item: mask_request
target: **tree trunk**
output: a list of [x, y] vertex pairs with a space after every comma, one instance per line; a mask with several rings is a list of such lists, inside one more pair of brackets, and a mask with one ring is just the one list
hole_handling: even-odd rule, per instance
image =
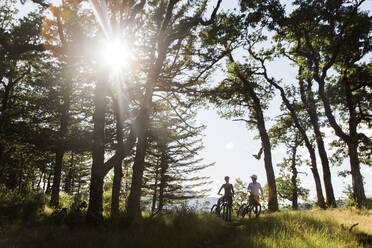
[[[146, 153], [147, 145], [146, 129], [142, 126], [139, 131], [138, 142], [136, 148], [136, 153], [133, 168], [132, 182], [131, 185], [130, 192], [127, 203], [127, 212], [130, 219], [134, 221], [141, 219], [140, 201], [141, 195], [142, 183], [144, 167], [144, 162]], [[147, 127], [147, 121], [145, 120]]]
[[359, 142], [358, 137], [357, 129], [358, 123], [356, 116], [355, 109], [355, 105], [349, 83], [347, 78], [346, 71], [341, 79], [343, 84], [347, 103], [347, 107], [349, 112], [349, 135], [347, 135], [337, 123], [334, 116], [333, 116], [329, 101], [325, 93], [325, 84], [324, 82], [325, 74], [319, 77], [316, 73], [314, 77], [318, 84], [318, 91], [323, 103], [325, 113], [330, 124], [334, 130], [336, 135], [342, 139], [346, 143], [348, 147], [348, 153], [350, 161], [352, 180], [353, 193], [358, 207], [359, 208], [367, 206], [367, 202], [364, 190], [363, 179], [360, 172], [360, 167], [358, 153], [357, 151]]
[[[247, 102], [249, 102], [249, 98], [252, 99], [254, 107], [254, 113], [261, 140], [264, 150], [264, 158], [265, 168], [267, 179], [267, 183], [269, 188], [269, 192], [268, 207], [269, 211], [278, 211], [279, 209], [278, 204], [277, 191], [275, 179], [275, 175], [272, 164], [271, 147], [270, 140], [265, 127], [265, 122], [261, 104], [260, 100], [249, 81], [244, 77], [239, 68], [239, 67], [235, 66], [234, 71], [237, 76], [244, 84], [244, 89], [248, 96]], [[235, 62], [230, 52], [228, 56], [231, 62]]]
[[357, 150], [358, 142], [354, 140], [352, 142], [348, 143], [348, 152], [351, 168], [352, 181], [353, 195], [357, 204], [357, 207], [360, 208], [367, 205], [367, 199], [365, 195], [363, 182], [363, 178], [360, 172], [360, 165]]
[[307, 135], [305, 130], [302, 125], [301, 125], [297, 115], [296, 111], [293, 107], [293, 106], [289, 101], [287, 97], [283, 88], [279, 85], [271, 78], [267, 77], [266, 70], [264, 76], [267, 82], [271, 84], [273, 86], [280, 91], [280, 94], [284, 104], [285, 104], [291, 115], [293, 121], [296, 127], [299, 131], [302, 137], [309, 152], [311, 161], [311, 171], [312, 171], [315, 183], [317, 196], [317, 202], [318, 206], [322, 208], [326, 208], [326, 203], [325, 205], [319, 174], [317, 168], [316, 158], [315, 151]]
[[62, 141], [58, 145], [56, 155], [56, 164], [54, 172], [53, 183], [51, 195], [51, 206], [59, 206], [59, 195], [61, 178], [61, 174], [63, 166], [63, 159], [65, 152], [65, 137], [68, 131], [68, 124], [70, 103], [71, 87], [71, 82], [66, 82], [65, 88], [63, 90], [63, 101], [61, 113], [60, 126], [59, 139]]
[[45, 194], [50, 194], [51, 189], [50, 184], [52, 172], [51, 170], [47, 179], [47, 184], [45, 192]]
[[260, 100], [251, 85], [244, 79], [244, 83], [246, 91], [249, 95], [249, 97], [253, 100], [254, 106], [255, 115], [257, 123], [257, 128], [258, 128], [261, 140], [264, 150], [264, 158], [265, 168], [267, 179], [267, 183], [269, 188], [268, 209], [271, 211], [278, 211], [279, 209], [278, 204], [276, 184], [275, 179], [275, 175], [272, 164], [271, 147], [270, 140], [265, 127], [265, 122]]
[[75, 153], [71, 152], [70, 161], [70, 163], [67, 174], [65, 179], [65, 183], [64, 190], [67, 194], [72, 194], [73, 190], [73, 186], [74, 170], [74, 154]]
[[156, 204], [157, 200], [157, 196], [158, 180], [158, 161], [156, 166], [155, 173], [155, 177], [154, 188], [154, 192], [152, 200], [151, 214], [153, 215], [155, 212]]
[[121, 183], [123, 175], [122, 168], [122, 163], [117, 163], [114, 167], [114, 175], [112, 191], [111, 211], [111, 217], [115, 217], [118, 216], [119, 212], [119, 203], [120, 195]]
[[59, 204], [59, 193], [60, 189], [61, 173], [63, 161], [64, 152], [62, 151], [57, 151], [56, 154], [56, 162], [54, 170], [53, 182], [51, 190], [51, 203], [50, 201], [51, 206], [53, 206], [57, 207]]
[[[322, 134], [320, 130], [318, 115], [316, 107], [316, 104], [312, 90], [311, 91], [312, 85], [311, 80], [308, 80], [307, 88], [305, 93], [304, 81], [300, 80], [300, 88], [301, 98], [304, 105], [305, 105], [310, 118], [311, 123], [315, 134], [318, 151], [321, 161], [323, 172], [323, 178], [326, 195], [326, 201], [328, 207], [337, 207], [332, 184], [331, 175], [328, 157], [325, 148]], [[301, 76], [302, 69], [301, 67], [299, 73]]]
[[291, 181], [293, 189], [292, 194], [292, 209], [294, 210], [298, 210], [298, 193], [297, 182], [297, 178], [298, 172], [296, 166], [296, 159], [297, 147], [297, 143], [292, 149], [292, 155], [291, 168], [292, 174]]
[[324, 209], [326, 208], [326, 203], [325, 205], [324, 197], [322, 191], [321, 182], [319, 174], [317, 169], [316, 158], [315, 150], [311, 146], [307, 145], [307, 148], [310, 154], [311, 166], [311, 171], [312, 171], [315, 183], [317, 196], [317, 202], [318, 206]]
[[93, 224], [97, 224], [101, 222], [103, 218], [102, 213], [103, 204], [102, 200], [103, 196], [104, 172], [104, 156], [105, 134], [105, 86], [106, 80], [101, 79], [97, 84], [96, 82], [95, 97], [94, 127], [93, 136], [93, 140], [92, 159], [93, 161], [91, 171], [91, 180], [90, 185], [89, 204], [87, 214], [87, 221]]
[[163, 210], [164, 204], [164, 192], [166, 185], [166, 173], [168, 169], [168, 163], [167, 163], [165, 151], [163, 151], [162, 154], [160, 168], [161, 166], [160, 174], [160, 178], [159, 193], [158, 206], [158, 210], [156, 211], [160, 212]]

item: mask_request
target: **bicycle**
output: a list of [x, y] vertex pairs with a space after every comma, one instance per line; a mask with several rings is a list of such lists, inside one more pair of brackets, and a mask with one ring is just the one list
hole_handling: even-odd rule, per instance
[[[211, 214], [215, 214], [218, 216], [223, 216], [222, 217], [222, 219], [226, 221], [231, 221], [232, 211], [232, 204], [229, 204], [228, 200], [224, 197], [220, 206], [220, 208], [218, 208], [218, 204], [214, 204], [211, 209]], [[222, 211], [222, 215], [221, 215], [221, 211]]]
[[240, 215], [243, 219], [247, 214], [249, 218], [250, 220], [254, 215], [256, 219], [257, 218], [258, 218], [261, 212], [262, 208], [261, 204], [254, 199], [252, 194], [249, 197], [248, 203], [245, 203], [240, 206], [237, 212], [237, 216], [239, 217]]

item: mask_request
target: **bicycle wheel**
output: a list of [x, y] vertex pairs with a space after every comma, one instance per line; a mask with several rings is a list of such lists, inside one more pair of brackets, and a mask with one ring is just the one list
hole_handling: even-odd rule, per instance
[[259, 204], [255, 204], [257, 205], [252, 206], [250, 209], [248, 214], [250, 219], [254, 217], [254, 218], [258, 218], [259, 214], [260, 216], [261, 210], [261, 205]]
[[243, 212], [244, 210], [247, 206], [247, 204], [243, 203], [245, 204], [242, 204], [239, 208], [237, 212], [237, 216], [240, 217], [238, 216], [243, 216]]
[[253, 211], [256, 219], [257, 217], [258, 219], [259, 214], [260, 216], [261, 210], [261, 206], [262, 205], [258, 204], [254, 206]]
[[211, 209], [210, 212], [211, 214], [215, 214], [218, 215], [217, 206], [218, 208], [217, 204], [214, 204]]
[[227, 207], [227, 221], [231, 222], [232, 218], [232, 207], [233, 206], [229, 205]]
[[222, 216], [223, 220], [227, 221], [228, 215], [228, 207], [226, 203], [224, 203], [222, 207]]
[[244, 217], [248, 214], [249, 210], [249, 205], [245, 205], [247, 206], [242, 210], [241, 214], [241, 218], [244, 219]]
[[254, 213], [252, 212], [254, 212], [253, 208], [254, 210], [254, 206], [250, 205], [247, 209], [247, 213], [250, 220], [252, 218]]

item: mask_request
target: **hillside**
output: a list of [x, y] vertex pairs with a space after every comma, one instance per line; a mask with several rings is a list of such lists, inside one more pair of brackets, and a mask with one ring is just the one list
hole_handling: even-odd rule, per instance
[[[0, 247], [153, 247], [188, 247], [237, 247], [336, 247], [372, 247], [372, 211], [342, 210], [333, 210], [285, 211], [272, 214], [264, 214], [257, 219], [234, 219], [232, 223], [226, 223], [219, 218], [208, 214], [197, 214], [188, 210], [183, 210], [176, 213], [151, 219], [145, 219], [142, 224], [128, 226], [124, 220], [113, 223], [107, 222], [103, 225], [98, 227], [90, 227], [83, 224], [51, 224], [50, 220], [46, 217], [38, 222], [21, 227], [12, 226], [11, 228], [2, 226], [0, 238]], [[358, 222], [354, 228], [350, 227]]]

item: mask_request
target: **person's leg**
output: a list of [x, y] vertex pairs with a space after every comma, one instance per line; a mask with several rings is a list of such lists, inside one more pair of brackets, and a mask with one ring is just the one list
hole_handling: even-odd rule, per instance
[[256, 205], [260, 204], [259, 203], [259, 196], [258, 195], [254, 195], [255, 206]]

